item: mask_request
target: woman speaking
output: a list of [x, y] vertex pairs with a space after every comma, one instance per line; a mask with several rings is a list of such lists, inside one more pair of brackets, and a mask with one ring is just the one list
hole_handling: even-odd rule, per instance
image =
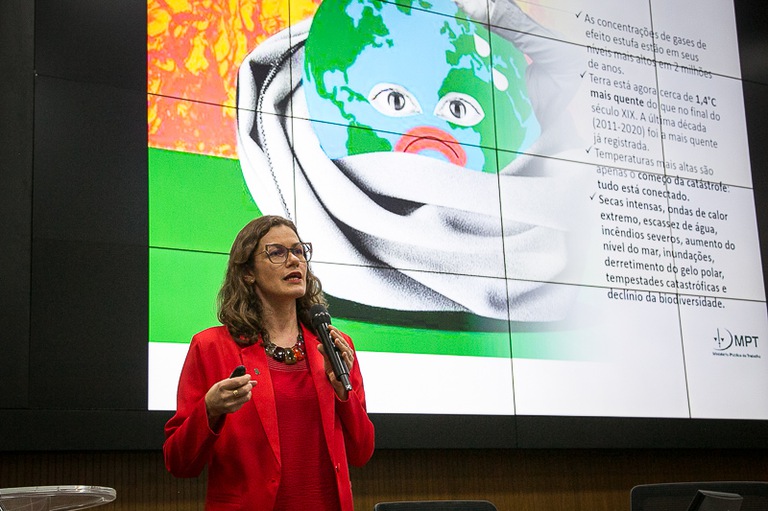
[[163, 452], [167, 469], [176, 477], [196, 477], [208, 466], [206, 510], [354, 510], [348, 464], [361, 466], [371, 458], [374, 448], [374, 428], [367, 414], [363, 382], [351, 339], [333, 326], [328, 327], [331, 338], [349, 370], [350, 392], [336, 378], [331, 364], [312, 327], [309, 311], [313, 305], [325, 303], [321, 284], [308, 267], [313, 245], [302, 241], [293, 222], [278, 216], [264, 216], [251, 221], [239, 232], [231, 249], [225, 279], [218, 297], [218, 317], [222, 324], [194, 335], [179, 380], [176, 414], [166, 423]]

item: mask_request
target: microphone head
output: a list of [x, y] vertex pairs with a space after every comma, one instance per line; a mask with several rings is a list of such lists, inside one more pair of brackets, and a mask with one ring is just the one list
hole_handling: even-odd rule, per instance
[[331, 324], [331, 319], [329, 315], [325, 306], [321, 304], [314, 304], [310, 309], [309, 313], [313, 327], [318, 330], [320, 325], [325, 324]]

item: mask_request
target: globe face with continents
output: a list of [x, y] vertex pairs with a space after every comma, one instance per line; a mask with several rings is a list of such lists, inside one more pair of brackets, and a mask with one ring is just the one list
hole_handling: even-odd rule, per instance
[[[306, 41], [303, 80], [308, 110], [321, 146], [331, 160], [362, 153], [401, 151], [440, 159], [468, 169], [491, 172], [502, 169], [537, 139], [541, 130], [532, 109], [525, 82], [526, 57], [512, 44], [467, 17], [452, 0], [402, 1], [397, 4], [371, 0], [324, 0], [315, 15]], [[495, 147], [506, 149], [497, 154]]]

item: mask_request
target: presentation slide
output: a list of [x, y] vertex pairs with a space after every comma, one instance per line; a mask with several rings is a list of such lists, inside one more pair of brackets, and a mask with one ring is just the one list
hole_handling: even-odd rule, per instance
[[624, 1], [572, 0], [399, 0], [294, 0], [171, 4], [148, 1], [149, 299], [149, 410], [175, 410], [178, 377], [192, 334], [217, 323], [215, 302], [234, 236], [251, 218], [270, 213], [291, 218], [314, 249], [311, 267], [323, 283], [334, 325], [354, 338], [371, 413], [768, 419], [768, 327], [733, 3], [729, 0]]

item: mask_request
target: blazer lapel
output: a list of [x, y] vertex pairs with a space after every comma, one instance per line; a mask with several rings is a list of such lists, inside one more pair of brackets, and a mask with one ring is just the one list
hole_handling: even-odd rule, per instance
[[267, 357], [261, 344], [255, 344], [244, 349], [242, 353], [243, 361], [254, 382], [251, 402], [255, 408], [259, 419], [263, 427], [276, 459], [280, 461], [280, 450], [277, 414], [273, 384], [268, 366]]

